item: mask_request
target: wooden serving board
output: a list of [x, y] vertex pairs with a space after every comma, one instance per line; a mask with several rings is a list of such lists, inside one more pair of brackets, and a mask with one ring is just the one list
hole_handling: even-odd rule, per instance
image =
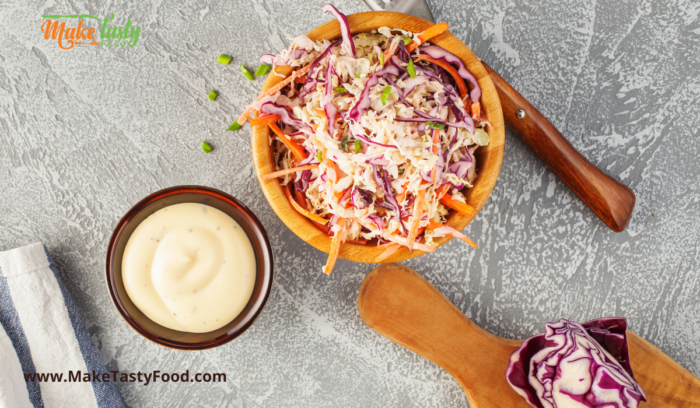
[[[518, 348], [522, 341], [505, 339], [489, 333], [478, 327], [423, 277], [408, 267], [398, 264], [387, 264], [375, 268], [365, 279], [359, 293], [358, 305], [360, 316], [367, 325], [382, 335], [439, 365], [454, 377], [466, 394], [472, 408], [499, 408], [503, 407], [528, 408], [527, 404], [510, 386], [504, 378], [510, 355]], [[680, 408], [700, 407], [700, 380], [641, 337], [628, 331], [628, 342], [631, 365], [636, 379], [646, 394], [648, 402], [639, 404], [641, 408], [675, 407]]]

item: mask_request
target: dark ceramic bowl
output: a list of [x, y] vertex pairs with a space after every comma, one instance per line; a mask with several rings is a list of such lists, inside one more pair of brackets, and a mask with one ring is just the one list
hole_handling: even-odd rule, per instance
[[[106, 262], [106, 275], [108, 290], [116, 308], [125, 321], [141, 335], [158, 344], [172, 348], [187, 350], [198, 350], [211, 348], [227, 343], [240, 335], [251, 326], [260, 314], [270, 295], [273, 277], [273, 260], [272, 253], [265, 229], [255, 215], [246, 207], [233, 197], [219, 190], [198, 186], [176, 186], [156, 192], [143, 199], [131, 208], [118, 223], [110, 239]], [[234, 219], [243, 228], [251, 242], [256, 258], [256, 282], [251, 298], [241, 313], [231, 322], [222, 328], [206, 333], [192, 333], [176, 331], [157, 324], [147, 317], [136, 307], [128, 296], [122, 281], [122, 256], [127, 243], [132, 233], [143, 220], [158, 210], [178, 203], [200, 203], [219, 209]]]

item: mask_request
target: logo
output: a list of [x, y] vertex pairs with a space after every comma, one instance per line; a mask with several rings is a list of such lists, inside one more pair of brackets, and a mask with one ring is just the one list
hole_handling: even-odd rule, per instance
[[[131, 20], [127, 20], [125, 25], [121, 26], [111, 23], [115, 18], [113, 13], [107, 17], [99, 18], [85, 14], [75, 15], [41, 15], [47, 20], [42, 23], [41, 30], [46, 40], [55, 40], [61, 49], [70, 49], [77, 45], [86, 45], [116, 47], [133, 47], [137, 44], [140, 33], [140, 26], [131, 26]], [[97, 28], [90, 25], [89, 18], [101, 22], [101, 27], [99, 33], [99, 42], [96, 38], [97, 34]], [[68, 25], [60, 19], [70, 19], [69, 24], [74, 20], [78, 20], [77, 25]], [[83, 19], [88, 19], [85, 25]]]

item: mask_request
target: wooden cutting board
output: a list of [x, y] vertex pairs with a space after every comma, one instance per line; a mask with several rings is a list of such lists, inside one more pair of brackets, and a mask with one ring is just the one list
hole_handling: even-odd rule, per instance
[[[505, 381], [505, 374], [511, 353], [518, 348], [522, 341], [505, 339], [491, 334], [478, 327], [423, 277], [410, 268], [400, 264], [387, 264], [375, 268], [365, 279], [359, 293], [358, 305], [360, 316], [367, 325], [382, 335], [439, 365], [454, 377], [466, 394], [472, 408], [530, 407]], [[700, 407], [700, 380], [641, 337], [628, 330], [628, 343], [631, 364], [635, 377], [646, 394], [648, 402], [640, 404], [641, 408], [675, 407], [680, 408]]]

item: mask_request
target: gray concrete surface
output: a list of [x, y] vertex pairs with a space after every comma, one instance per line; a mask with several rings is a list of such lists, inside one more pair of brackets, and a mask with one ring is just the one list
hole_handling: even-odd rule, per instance
[[[375, 334], [362, 323], [355, 308], [360, 282], [373, 266], [340, 261], [330, 278], [320, 272], [326, 256], [300, 241], [275, 217], [254, 178], [248, 128], [236, 133], [223, 131], [261, 87], [262, 80], [250, 83], [236, 69], [240, 62], [254, 68], [259, 54], [281, 50], [291, 38], [331, 19], [319, 10], [324, 1], [237, 0], [129, 1], [121, 3], [54, 0], [6, 0], [0, 3], [0, 250], [40, 241], [46, 243], [110, 370], [228, 373], [226, 384], [117, 384], [125, 402], [132, 407], [466, 407], [466, 398], [452, 378], [436, 366]], [[456, 34], [534, 104], [593, 162], [631, 187], [637, 195], [637, 206], [626, 232], [612, 233], [508, 130], [501, 177], [487, 205], [465, 232], [482, 246], [478, 251], [453, 241], [435, 253], [410, 262], [480, 326], [498, 335], [521, 338], [541, 331], [544, 323], [561, 317], [582, 321], [601, 316], [627, 316], [630, 326], [696, 375], [700, 374], [700, 104], [700, 1], [545, 0], [533, 2], [498, 0], [430, 0], [436, 19], [448, 22]], [[234, 194], [257, 213], [269, 232], [276, 259], [276, 279], [270, 302], [255, 326], [235, 342], [211, 351], [183, 352], [161, 348], [140, 337], [121, 320], [111, 305], [103, 279], [105, 247], [114, 224], [133, 203], [155, 190], [179, 184], [202, 184]], [[41, 36], [41, 14], [86, 13], [101, 17], [113, 12], [120, 25], [128, 18], [142, 29], [136, 47], [117, 49], [82, 45], [66, 51]], [[346, 13], [368, 10], [360, 0], [338, 0], [336, 5]], [[230, 67], [213, 62], [221, 52], [235, 57]], [[207, 156], [199, 148], [204, 139], [216, 148]], [[209, 88], [220, 92], [216, 102], [206, 100]]]

